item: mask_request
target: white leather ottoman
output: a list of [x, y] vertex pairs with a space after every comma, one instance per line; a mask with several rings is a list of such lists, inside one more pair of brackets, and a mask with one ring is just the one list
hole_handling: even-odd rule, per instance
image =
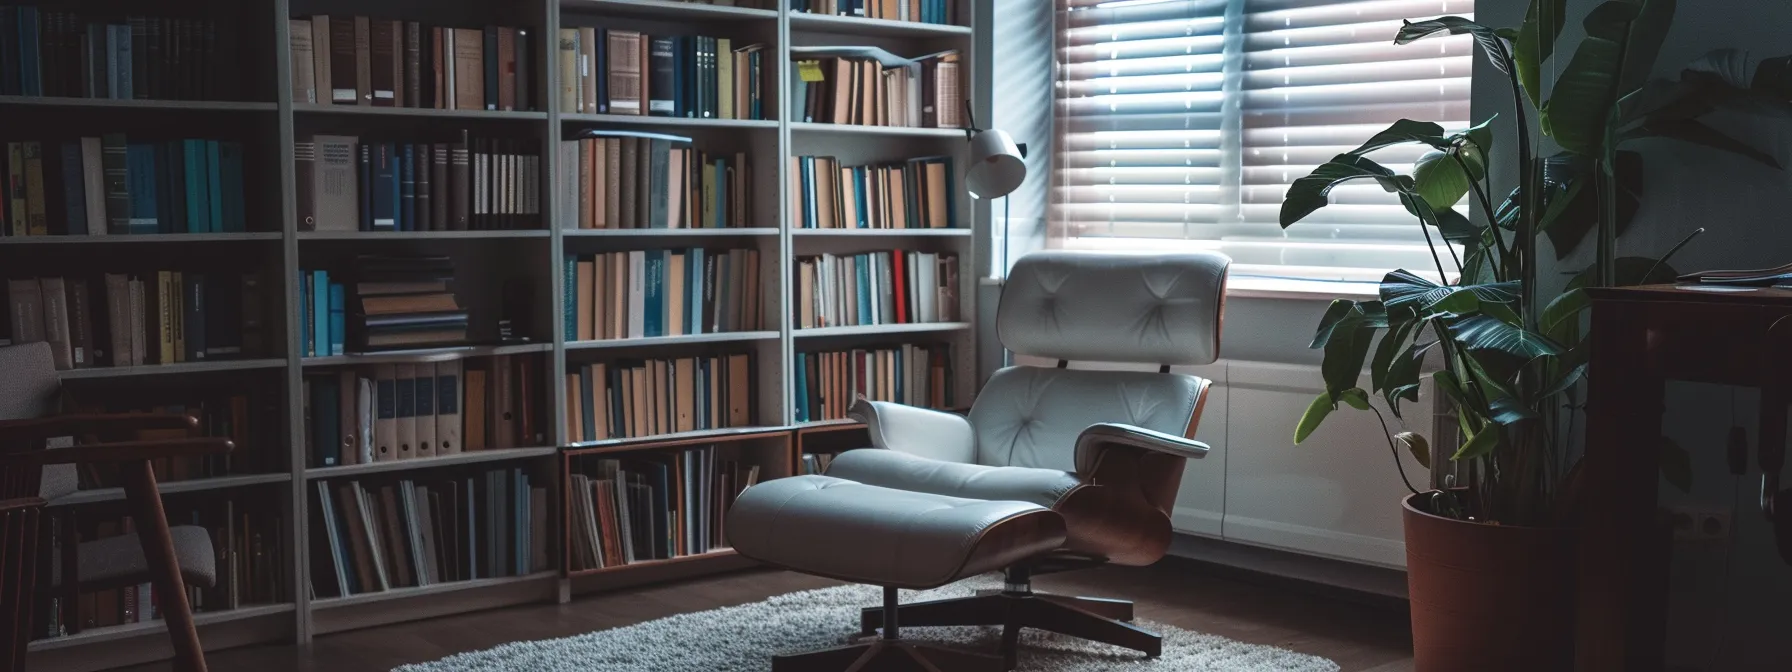
[[811, 475], [771, 480], [744, 491], [729, 511], [726, 528], [729, 544], [743, 556], [796, 571], [884, 587], [885, 621], [879, 641], [818, 652], [774, 657], [773, 672], [857, 670], [877, 659], [880, 666], [919, 670], [1005, 670], [1002, 657], [981, 655], [902, 641], [895, 621], [897, 588], [926, 589], [1001, 568], [1059, 547], [1065, 541], [1065, 526], [1058, 513], [1029, 502], [973, 500], [872, 486], [827, 476]]

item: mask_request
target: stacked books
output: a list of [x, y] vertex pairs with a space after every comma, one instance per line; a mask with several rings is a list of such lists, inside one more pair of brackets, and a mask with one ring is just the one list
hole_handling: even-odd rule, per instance
[[[285, 546], [284, 522], [278, 504], [263, 498], [234, 495], [170, 495], [165, 514], [170, 525], [191, 525], [205, 528], [214, 548], [217, 579], [213, 588], [188, 587], [188, 602], [195, 613], [226, 611], [252, 605], [290, 602], [284, 570], [285, 562], [279, 550]], [[70, 600], [60, 591], [46, 591], [44, 598], [36, 602], [42, 610], [34, 621], [38, 625], [33, 634], [41, 639], [75, 635], [88, 628], [153, 622], [162, 618], [156, 586], [145, 583], [87, 591]], [[50, 557], [44, 567], [66, 567], [62, 553], [74, 543], [62, 535], [72, 527], [82, 542], [134, 532], [134, 521], [123, 513], [87, 507], [76, 509], [64, 507], [47, 509], [39, 528], [45, 536], [41, 547]]]
[[448, 456], [467, 451], [502, 450], [541, 442], [534, 420], [538, 415], [538, 370], [528, 362], [510, 355], [490, 358], [422, 363], [381, 364], [306, 376], [303, 381], [309, 467], [318, 468]]
[[237, 142], [198, 139], [129, 143], [123, 133], [58, 141], [7, 142], [0, 191], [0, 236], [80, 235], [243, 232], [246, 228], [243, 145]]
[[445, 257], [384, 257], [365, 256], [355, 259], [353, 274], [356, 280], [346, 330], [357, 351], [454, 345], [466, 342], [468, 337], [468, 315], [448, 285], [454, 274], [452, 259]]
[[953, 24], [952, 17], [957, 16], [957, 0], [787, 0], [791, 12], [813, 13], [938, 24]]
[[714, 155], [692, 148], [690, 138], [650, 133], [589, 130], [580, 133], [577, 140], [562, 141], [560, 152], [564, 173], [559, 193], [568, 216], [564, 228], [705, 228], [746, 227], [751, 225], [753, 176], [746, 154]]
[[207, 100], [240, 94], [237, 80], [240, 57], [235, 26], [218, 24], [212, 18], [173, 18], [44, 11], [35, 6], [0, 6], [0, 34], [5, 36], [0, 49], [0, 95], [46, 96], [121, 99]]
[[795, 364], [796, 416], [798, 422], [842, 419], [854, 400], [891, 401], [913, 406], [942, 409], [951, 407], [952, 378], [949, 345], [926, 346], [906, 344], [897, 347], [843, 351], [798, 353]]
[[[219, 455], [156, 458], [150, 462], [159, 483], [252, 474], [283, 473], [289, 468], [282, 450], [268, 450], [263, 446], [284, 444], [268, 440], [280, 433], [279, 397], [246, 384], [246, 390], [204, 390], [183, 392], [172, 400], [157, 404], [129, 403], [82, 404], [68, 410], [81, 413], [107, 413], [136, 412], [177, 414], [197, 418], [200, 436], [229, 438], [236, 446], [231, 452]], [[119, 466], [111, 463], [86, 463], [78, 466], [78, 487], [83, 490], [123, 487]], [[128, 440], [147, 441], [188, 438], [187, 430], [142, 430], [128, 434]]]
[[765, 119], [763, 63], [765, 44], [736, 47], [731, 39], [700, 36], [650, 36], [637, 31], [580, 27], [560, 29], [558, 57], [560, 76], [559, 107], [563, 113], [640, 115], [716, 119]]
[[580, 442], [636, 437], [750, 425], [756, 413], [752, 357], [746, 353], [665, 360], [629, 361], [576, 365], [565, 375], [567, 435]]
[[0, 345], [49, 342], [57, 369], [168, 364], [257, 355], [267, 351], [261, 280], [257, 275], [220, 274], [174, 271], [158, 271], [139, 274], [107, 274], [99, 278], [75, 277], [13, 279], [6, 281], [10, 339], [0, 339]]
[[792, 113], [805, 122], [909, 127], [964, 128], [962, 75], [958, 51], [950, 50], [911, 59], [900, 57], [877, 47], [791, 47], [791, 67]]
[[797, 328], [950, 322], [958, 321], [958, 258], [954, 254], [895, 250], [845, 255], [826, 254], [799, 258], [795, 281], [797, 285]]
[[566, 339], [572, 341], [655, 337], [758, 330], [760, 326], [762, 298], [758, 250], [715, 250], [694, 248], [600, 253], [586, 259], [568, 255], [565, 266], [567, 291], [565, 295]]
[[317, 15], [289, 20], [289, 44], [293, 101], [300, 103], [469, 110], [534, 110], [533, 36], [527, 28], [491, 26], [470, 29], [423, 25], [418, 22], [365, 17]]
[[825, 474], [832, 460], [836, 457], [838, 453], [821, 452], [819, 453], [804, 453], [801, 457], [801, 473], [807, 475]]
[[792, 211], [800, 228], [873, 228], [886, 229], [959, 228], [952, 187], [956, 184], [950, 157], [924, 157], [897, 163], [843, 167], [837, 158], [824, 156], [795, 156], [790, 159]]
[[540, 228], [542, 220], [539, 192], [543, 172], [540, 153], [534, 141], [522, 139], [476, 138], [463, 130], [456, 141], [431, 143], [365, 142], [354, 136], [313, 135], [294, 142], [295, 174], [300, 231], [423, 231], [517, 229]]
[[725, 515], [740, 492], [758, 482], [761, 467], [719, 458], [716, 445], [670, 452], [644, 453], [624, 459], [580, 460], [570, 478], [569, 494], [572, 571], [596, 569], [702, 554], [726, 548]]
[[321, 599], [477, 579], [524, 575], [548, 569], [552, 544], [548, 524], [551, 514], [547, 488], [536, 485], [523, 469], [513, 468], [366, 485], [356, 481], [316, 481], [313, 512], [314, 531], [311, 587]]

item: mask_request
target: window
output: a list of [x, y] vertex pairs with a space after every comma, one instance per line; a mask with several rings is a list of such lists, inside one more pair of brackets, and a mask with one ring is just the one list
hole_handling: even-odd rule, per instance
[[[1332, 205], [1285, 230], [1278, 225], [1279, 207], [1290, 184], [1336, 154], [1349, 150], [1399, 118], [1434, 121], [1451, 130], [1469, 126], [1470, 73], [1474, 57], [1469, 36], [1433, 38], [1400, 47], [1392, 42], [1403, 20], [1446, 15], [1472, 16], [1473, 0], [1057, 0], [1058, 64], [1052, 228], [1053, 246], [1089, 249], [1213, 249], [1233, 257], [1239, 275], [1371, 282], [1393, 268], [1426, 269], [1434, 266], [1416, 219], [1371, 181], [1348, 184], [1332, 191]], [[1424, 151], [1417, 146], [1401, 146], [1375, 155], [1384, 165], [1404, 173]]]

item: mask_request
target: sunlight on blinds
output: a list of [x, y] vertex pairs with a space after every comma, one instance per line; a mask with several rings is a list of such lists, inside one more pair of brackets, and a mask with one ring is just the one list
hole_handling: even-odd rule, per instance
[[[1053, 194], [1053, 243], [1072, 248], [1143, 249], [1199, 248], [1230, 254], [1242, 274], [1336, 280], [1375, 280], [1391, 268], [1430, 269], [1432, 262], [1416, 220], [1372, 181], [1334, 189], [1331, 205], [1284, 231], [1277, 222], [1281, 202], [1291, 182], [1400, 118], [1434, 121], [1451, 130], [1468, 126], [1472, 41], [1463, 35], [1398, 46], [1391, 42], [1402, 22], [1452, 14], [1472, 18], [1473, 0], [1136, 0], [1128, 1], [1058, 0], [1057, 150]], [[1408, 171], [1423, 149], [1407, 146], [1382, 151], [1374, 157], [1395, 171]]]

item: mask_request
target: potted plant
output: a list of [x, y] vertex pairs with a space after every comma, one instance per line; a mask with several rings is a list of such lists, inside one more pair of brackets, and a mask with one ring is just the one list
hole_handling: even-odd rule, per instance
[[[1406, 23], [1395, 38], [1397, 45], [1443, 34], [1472, 34], [1479, 52], [1510, 79], [1517, 132], [1498, 142], [1488, 120], [1455, 133], [1428, 122], [1401, 119], [1354, 150], [1338, 155], [1292, 185], [1281, 210], [1281, 226], [1291, 226], [1327, 204], [1329, 191], [1347, 181], [1370, 180], [1397, 196], [1425, 233], [1435, 266], [1387, 273], [1375, 301], [1336, 300], [1324, 314], [1311, 347], [1322, 348], [1325, 388], [1297, 423], [1295, 443], [1304, 441], [1340, 406], [1401, 415], [1401, 402], [1417, 402], [1423, 363], [1434, 354], [1443, 365], [1429, 376], [1454, 412], [1459, 436], [1434, 453], [1423, 436], [1408, 431], [1387, 437], [1390, 451], [1402, 445], [1429, 468], [1433, 459], [1450, 460], [1452, 485], [1424, 493], [1409, 483], [1403, 509], [1417, 670], [1557, 670], [1572, 664], [1577, 385], [1585, 375], [1589, 343], [1580, 316], [1588, 303], [1584, 287], [1667, 282], [1676, 276], [1666, 261], [1685, 241], [1658, 259], [1616, 256], [1616, 241], [1636, 211], [1642, 157], [1618, 148], [1631, 139], [1669, 137], [1735, 152], [1778, 168], [1773, 158], [1705, 125], [1698, 118], [1718, 105], [1742, 101], [1781, 105], [1792, 98], [1789, 58], [1753, 62], [1737, 51], [1715, 52], [1688, 67], [1677, 81], [1647, 81], [1675, 9], [1673, 0], [1609, 1], [1594, 8], [1585, 19], [1586, 34], [1544, 100], [1540, 75], [1561, 30], [1566, 0], [1533, 0], [1521, 27], [1497, 30], [1456, 16]], [[1559, 259], [1591, 234], [1597, 245], [1597, 261], [1550, 301], [1539, 296], [1546, 261], [1539, 253], [1539, 237], [1548, 237]], [[1408, 142], [1430, 147], [1408, 175], [1397, 173], [1369, 158], [1377, 150]], [[1514, 161], [1520, 178], [1496, 205], [1489, 166]], [[1533, 118], [1560, 152], [1544, 157], [1530, 130]], [[1479, 216], [1472, 219], [1454, 209], [1463, 200]], [[1367, 362], [1368, 386], [1359, 380]]]

